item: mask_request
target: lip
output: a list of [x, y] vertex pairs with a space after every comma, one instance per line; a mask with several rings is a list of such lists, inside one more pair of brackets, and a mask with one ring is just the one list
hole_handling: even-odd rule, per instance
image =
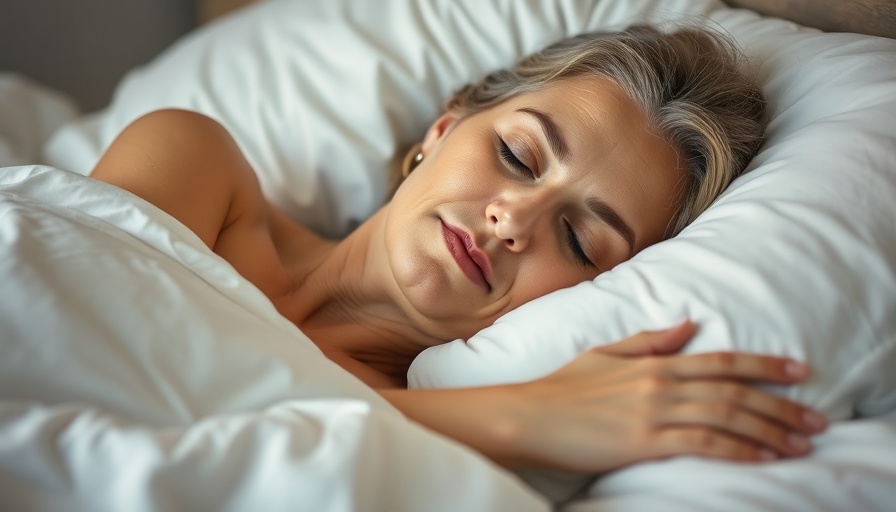
[[462, 271], [471, 281], [484, 287], [487, 291], [491, 291], [490, 278], [491, 271], [490, 262], [487, 255], [477, 247], [471, 235], [459, 227], [453, 226], [441, 221], [442, 232], [447, 248]]

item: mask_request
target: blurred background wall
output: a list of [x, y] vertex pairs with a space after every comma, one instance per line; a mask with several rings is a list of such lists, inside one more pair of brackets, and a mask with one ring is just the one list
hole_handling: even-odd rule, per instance
[[147, 62], [179, 37], [197, 25], [202, 13], [194, 0], [0, 0], [0, 72], [16, 72], [70, 95], [85, 112], [101, 108], [109, 102], [114, 87], [129, 69]]

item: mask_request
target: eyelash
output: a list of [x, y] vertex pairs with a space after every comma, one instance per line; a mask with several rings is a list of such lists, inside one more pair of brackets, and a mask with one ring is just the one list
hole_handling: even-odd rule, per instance
[[502, 160], [516, 171], [533, 180], [537, 178], [533, 171], [521, 161], [520, 161], [502, 138], [498, 137], [499, 145], [498, 150]]
[[583, 249], [573, 228], [569, 223], [564, 221], [566, 229], [566, 240], [571, 250], [576, 258], [583, 266], [590, 267], [595, 267], [594, 263], [589, 258]]

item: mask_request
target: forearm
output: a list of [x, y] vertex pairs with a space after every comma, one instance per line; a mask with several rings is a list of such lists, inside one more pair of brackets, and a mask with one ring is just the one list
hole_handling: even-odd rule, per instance
[[390, 389], [378, 390], [380, 394], [412, 420], [471, 447], [497, 463], [509, 467], [525, 464], [523, 433], [525, 425], [521, 418], [523, 404], [516, 399], [513, 386], [493, 386], [478, 388], [424, 390]]
[[713, 353], [678, 356], [636, 357], [641, 354], [661, 354], [680, 345], [675, 339], [686, 340], [694, 329], [686, 325], [666, 332], [643, 333], [616, 344], [585, 352], [558, 371], [533, 381], [509, 385], [443, 390], [382, 390], [381, 394], [411, 419], [467, 445], [506, 467], [535, 466], [601, 474], [641, 461], [681, 455], [695, 455], [749, 462], [805, 455], [811, 449], [807, 436], [825, 430], [825, 419], [804, 406], [751, 387], [745, 382], [800, 383], [808, 374], [806, 367], [795, 361], [769, 356], [735, 353]]

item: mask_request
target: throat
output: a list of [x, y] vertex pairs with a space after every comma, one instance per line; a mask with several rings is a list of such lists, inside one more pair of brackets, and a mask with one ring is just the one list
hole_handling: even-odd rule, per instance
[[301, 251], [290, 245], [298, 238], [298, 233], [281, 230], [274, 238], [286, 271], [290, 277], [291, 287], [285, 294], [269, 296], [280, 313], [296, 325], [332, 360], [370, 386], [375, 388], [406, 387], [406, 372], [418, 353], [428, 345], [420, 339], [430, 340], [416, 329], [390, 293], [386, 270], [389, 266], [383, 259], [383, 250], [371, 250], [374, 226], [372, 221], [362, 225], [342, 241], [335, 243], [305, 237]]
[[[333, 294], [333, 290], [323, 291], [312, 281], [303, 286], [301, 300], [294, 300], [292, 304], [301, 304], [302, 312], [290, 318], [329, 358], [370, 386], [376, 388], [406, 387], [408, 369], [414, 358], [428, 345], [419, 341], [423, 336], [409, 324], [407, 318], [399, 313], [388, 301], [372, 300], [368, 297], [358, 297], [351, 293], [341, 293]], [[311, 293], [316, 289], [318, 293]]]

